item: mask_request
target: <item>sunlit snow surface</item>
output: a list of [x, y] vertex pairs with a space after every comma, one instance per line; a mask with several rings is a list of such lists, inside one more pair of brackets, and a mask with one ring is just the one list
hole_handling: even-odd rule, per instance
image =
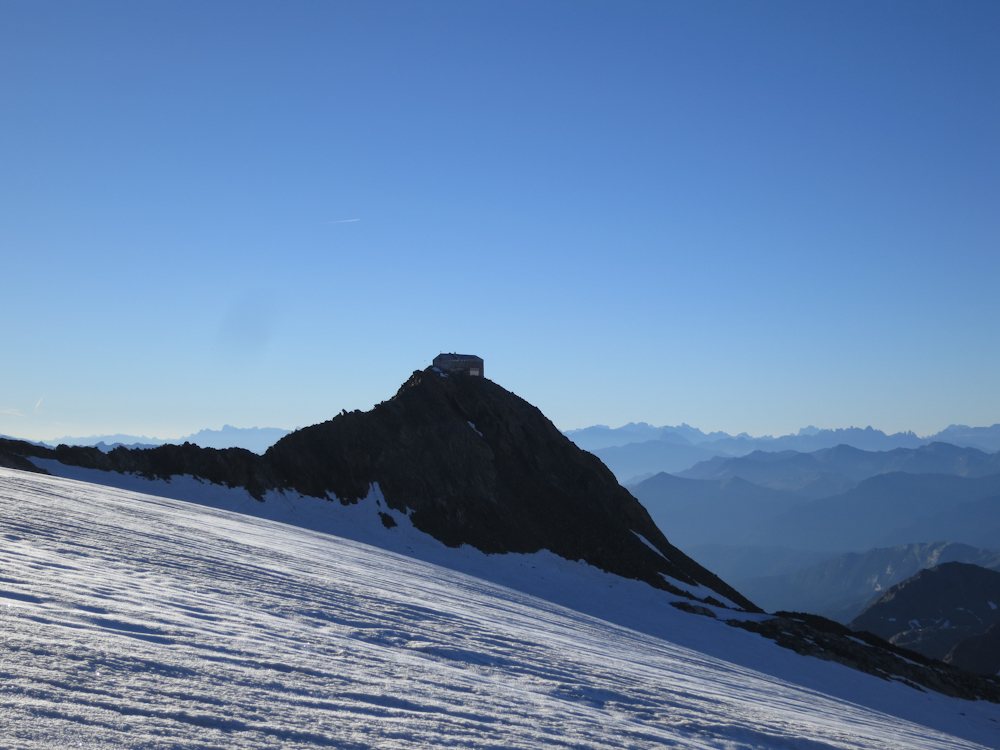
[[[470, 550], [437, 550], [474, 569], [501, 559], [511, 581], [546, 565], [545, 586], [590, 586], [589, 599], [610, 596], [609, 609], [640, 607], [677, 641], [622, 627], [479, 578], [352, 540], [198, 505], [78, 482], [0, 469], [0, 745], [6, 748], [103, 747], [177, 748], [424, 747], [968, 748], [993, 746], [1000, 737], [998, 707], [927, 694], [785, 651], [755, 635], [668, 606], [649, 606], [662, 592], [601, 573], [579, 563], [557, 562], [549, 555], [492, 557]], [[734, 663], [745, 649], [750, 661], [772, 652], [779, 678]], [[950, 734], [860, 705], [908, 706], [913, 716]], [[798, 686], [818, 682], [857, 694], [855, 703]], [[343, 523], [375, 533], [356, 509], [344, 509]], [[400, 515], [399, 539], [420, 537]], [[712, 642], [714, 657], [679, 643]]]

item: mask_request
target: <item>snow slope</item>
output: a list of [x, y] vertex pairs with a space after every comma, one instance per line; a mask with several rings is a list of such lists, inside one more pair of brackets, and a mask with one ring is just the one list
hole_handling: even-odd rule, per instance
[[[348, 507], [277, 497], [249, 509], [328, 524], [344, 537], [180, 501], [58, 478], [0, 469], [0, 742], [5, 748], [98, 747], [186, 748], [429, 747], [936, 748], [995, 747], [1000, 739], [1000, 707], [929, 694], [785, 651], [759, 636], [672, 608], [663, 592], [545, 554], [488, 556], [467, 548], [451, 551], [415, 531], [397, 514], [398, 528], [384, 529], [370, 503]], [[518, 588], [616, 613], [640, 629], [627, 628], [531, 595]], [[367, 537], [387, 540], [412, 557], [357, 541]], [[219, 505], [238, 502], [238, 492], [214, 494]], [[491, 571], [495, 582], [457, 571]], [[853, 700], [810, 689], [820, 683]], [[427, 561], [448, 558], [450, 568]]]

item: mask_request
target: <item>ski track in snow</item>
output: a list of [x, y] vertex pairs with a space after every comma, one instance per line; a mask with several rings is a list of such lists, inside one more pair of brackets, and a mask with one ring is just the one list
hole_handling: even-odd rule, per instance
[[[499, 584], [349, 539], [208, 507], [63, 479], [0, 469], [0, 739], [5, 748], [99, 747], [146, 748], [452, 747], [513, 748], [983, 748], [1000, 738], [1000, 708], [920, 692], [792, 654], [778, 658], [816, 667], [865, 690], [908, 697], [939, 726], [964, 725], [966, 739], [837, 698], [664, 639], [601, 620]], [[763, 644], [763, 638], [671, 608], [665, 596], [660, 616], [684, 631], [708, 629], [715, 642]], [[491, 556], [463, 548], [442, 552], [481, 561], [518, 557], [525, 576], [552, 556]], [[580, 563], [562, 563], [592, 583], [591, 598], [605, 588], [608, 576]], [[332, 502], [330, 512], [358, 513]]]

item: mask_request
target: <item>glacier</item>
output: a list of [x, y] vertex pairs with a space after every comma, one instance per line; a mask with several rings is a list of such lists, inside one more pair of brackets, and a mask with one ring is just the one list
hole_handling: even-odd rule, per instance
[[[672, 608], [673, 595], [544, 552], [527, 555], [487, 555], [468, 547], [451, 549], [412, 528], [404, 514], [382, 508], [377, 490], [355, 506], [276, 494], [259, 503], [243, 492], [179, 478], [169, 483], [122, 477], [128, 490], [66, 478], [0, 469], [0, 738], [5, 748], [368, 748], [454, 747], [471, 748], [987, 748], [1000, 746], [1000, 706], [921, 691], [780, 648], [763, 637]], [[398, 525], [388, 530], [377, 513], [389, 512]], [[717, 608], [721, 616], [758, 617]]]

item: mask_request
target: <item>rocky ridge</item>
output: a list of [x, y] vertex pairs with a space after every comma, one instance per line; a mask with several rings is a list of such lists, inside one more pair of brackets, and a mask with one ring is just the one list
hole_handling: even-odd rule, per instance
[[[988, 654], [990, 645], [996, 643], [996, 633], [986, 638], [987, 631], [1000, 624], [1000, 572], [961, 562], [948, 562], [922, 571], [893, 587], [851, 622], [852, 628], [871, 632], [895, 644], [918, 652], [928, 657], [950, 661], [972, 671], [995, 675], [996, 670], [988, 667], [998, 656]], [[978, 655], [982, 660], [981, 664], [972, 660]], [[964, 641], [976, 639], [963, 648]]]
[[686, 594], [677, 584], [710, 589], [706, 601], [756, 610], [752, 602], [669, 543], [642, 506], [596, 457], [577, 448], [536, 408], [488, 379], [445, 373], [431, 368], [414, 372], [393, 397], [368, 412], [343, 412], [331, 420], [289, 433], [261, 456], [240, 448], [206, 449], [189, 443], [142, 449], [117, 448], [105, 453], [96, 448], [60, 446], [54, 449], [11, 440], [0, 443], [4, 455], [55, 459], [64, 464], [162, 479], [186, 474], [229, 487], [243, 487], [260, 500], [271, 490], [294, 492], [352, 504], [368, 497], [376, 486], [390, 508], [408, 513], [414, 526], [452, 547], [467, 543], [485, 552], [531, 552], [547, 549], [567, 559], [581, 560], [612, 573], [640, 580], [658, 588]]

